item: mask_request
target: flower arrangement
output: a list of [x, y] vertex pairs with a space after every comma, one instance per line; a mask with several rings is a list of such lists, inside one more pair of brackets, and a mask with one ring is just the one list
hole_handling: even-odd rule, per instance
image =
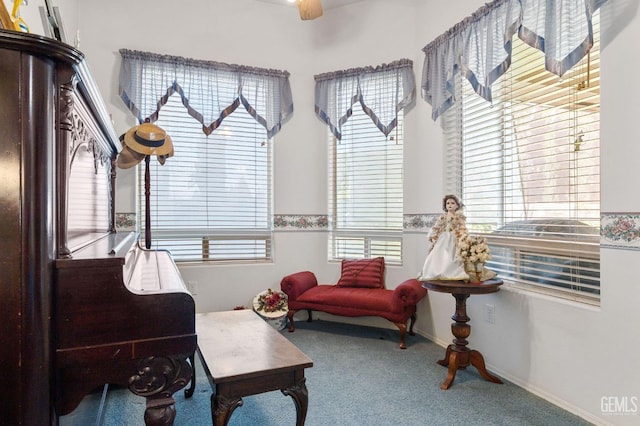
[[462, 261], [466, 263], [475, 263], [480, 262], [484, 263], [491, 258], [490, 250], [485, 237], [465, 235], [458, 240], [457, 250], [457, 254]]
[[270, 313], [272, 312], [283, 311], [287, 309], [287, 304], [288, 300], [286, 294], [282, 292], [278, 291], [274, 291], [271, 289], [269, 289], [265, 292], [264, 292], [257, 297], [257, 305], [256, 310], [265, 312]]

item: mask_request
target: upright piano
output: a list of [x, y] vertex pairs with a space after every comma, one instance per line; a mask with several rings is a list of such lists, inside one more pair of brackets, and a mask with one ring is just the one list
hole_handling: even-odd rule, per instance
[[144, 420], [147, 425], [172, 424], [175, 416], [174, 393], [191, 381], [192, 369], [188, 359], [196, 349], [194, 300], [188, 292], [169, 252], [141, 248], [136, 232], [115, 232], [115, 161], [121, 145], [82, 53], [66, 44], [36, 35], [0, 30], [0, 239], [2, 243], [0, 253], [0, 362], [5, 390], [0, 401], [1, 424], [22, 425], [57, 425], [61, 416], [72, 412], [86, 395], [107, 383], [122, 385], [148, 401]]

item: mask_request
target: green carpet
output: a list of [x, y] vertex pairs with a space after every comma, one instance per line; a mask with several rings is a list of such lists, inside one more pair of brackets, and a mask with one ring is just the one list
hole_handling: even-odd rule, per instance
[[[477, 425], [555, 425], [590, 425], [586, 421], [508, 382], [502, 385], [490, 383], [481, 378], [474, 367], [458, 371], [453, 386], [445, 392], [439, 388], [448, 370], [435, 362], [445, 354], [443, 348], [420, 336], [407, 336], [407, 350], [400, 350], [398, 344], [398, 331], [315, 320], [311, 323], [298, 321], [295, 333], [281, 332], [314, 361], [314, 366], [306, 371], [309, 403], [306, 426], [340, 426], [349, 425], [378, 426]], [[295, 405], [291, 398], [277, 391], [244, 398], [244, 404], [235, 410], [229, 422], [229, 426], [272, 426], [295, 425]], [[198, 359], [196, 365], [196, 390], [192, 399], [185, 399], [182, 391], [175, 394], [177, 414], [175, 426], [211, 425], [210, 403], [211, 391]], [[125, 389], [109, 391], [106, 404], [103, 425], [110, 426], [143, 425], [144, 399], [136, 396]], [[73, 420], [73, 416], [67, 416], [60, 426], [87, 425], [86, 421]]]

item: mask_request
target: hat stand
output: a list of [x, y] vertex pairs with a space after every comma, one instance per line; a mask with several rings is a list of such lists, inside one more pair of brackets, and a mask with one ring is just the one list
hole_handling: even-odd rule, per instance
[[[151, 123], [147, 118], [145, 122], [128, 130], [121, 138], [123, 142], [131, 152], [133, 158], [129, 158], [129, 161], [134, 160], [141, 161], [142, 156], [144, 156], [145, 166], [145, 181], [144, 185], [145, 197], [145, 245], [146, 249], [151, 249], [152, 242], [151, 235], [151, 213], [150, 209], [151, 205], [150, 198], [151, 187], [150, 164], [151, 155], [157, 155], [161, 166], [167, 158], [173, 155], [173, 145], [170, 138], [163, 129]], [[134, 164], [126, 163], [128, 168]], [[160, 147], [166, 147], [168, 149], [160, 150]], [[137, 132], [141, 132], [140, 136]]]
[[151, 225], [150, 202], [150, 155], [146, 155], [145, 158], [145, 245], [146, 249], [151, 249]]

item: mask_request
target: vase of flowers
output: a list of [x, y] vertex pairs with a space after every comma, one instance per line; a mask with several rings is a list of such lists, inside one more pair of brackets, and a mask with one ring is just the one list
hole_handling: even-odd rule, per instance
[[269, 289], [256, 295], [253, 301], [253, 308], [256, 313], [262, 317], [265, 321], [278, 330], [282, 330], [286, 325], [286, 316], [288, 312], [288, 302], [287, 295], [280, 291], [276, 291]]
[[458, 240], [457, 251], [458, 256], [462, 261], [464, 263], [466, 272], [469, 274], [470, 282], [481, 282], [485, 263], [491, 259], [490, 250], [485, 237], [465, 235]]

